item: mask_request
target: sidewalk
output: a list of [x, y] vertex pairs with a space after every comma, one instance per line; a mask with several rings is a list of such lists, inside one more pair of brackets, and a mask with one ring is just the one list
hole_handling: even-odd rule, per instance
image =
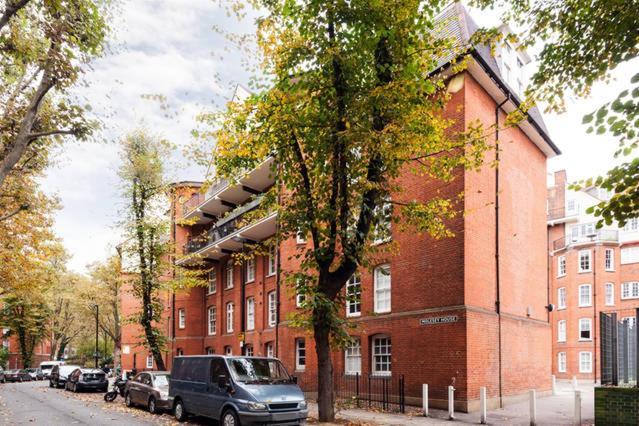
[[[461, 423], [462, 424], [479, 424], [479, 412], [471, 413], [456, 413], [454, 422], [449, 421], [447, 411], [430, 409], [430, 418], [423, 418], [415, 407], [407, 407], [410, 413], [404, 414], [384, 413], [369, 411], [361, 409], [349, 409], [338, 411], [337, 418], [342, 423], [349, 422], [376, 425], [421, 425]], [[537, 399], [537, 425], [573, 425], [574, 394], [571, 384], [566, 382], [557, 382], [558, 395], [545, 397]], [[513, 404], [501, 409], [489, 411], [487, 415], [487, 423], [493, 425], [517, 425], [528, 426], [530, 422], [528, 401], [521, 403]], [[594, 388], [592, 384], [585, 384], [581, 383], [578, 388], [582, 394], [582, 425], [594, 425]], [[310, 406], [310, 417], [317, 419], [317, 407], [313, 402]]]

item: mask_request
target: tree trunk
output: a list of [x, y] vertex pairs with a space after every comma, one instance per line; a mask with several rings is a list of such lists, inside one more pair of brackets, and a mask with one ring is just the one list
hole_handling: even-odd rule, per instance
[[22, 368], [30, 368], [32, 359], [32, 355], [33, 349], [29, 347], [28, 341], [28, 337], [24, 330], [18, 330], [18, 338], [19, 342], [22, 361], [23, 365]]
[[121, 343], [119, 339], [117, 339], [114, 343], [113, 359], [114, 367], [117, 370], [119, 366], [120, 368], [121, 362]]
[[318, 364], [318, 409], [320, 422], [332, 422], [335, 418], [333, 384], [333, 368], [330, 353], [330, 329], [326, 322], [327, 314], [320, 309], [322, 308], [317, 308], [313, 314], [314, 339]]

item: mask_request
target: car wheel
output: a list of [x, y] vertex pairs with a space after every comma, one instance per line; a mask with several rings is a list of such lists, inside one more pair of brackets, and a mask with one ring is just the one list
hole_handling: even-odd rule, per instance
[[239, 426], [241, 425], [239, 419], [236, 414], [232, 409], [228, 409], [223, 413], [220, 424], [222, 426]]
[[180, 399], [175, 404], [174, 409], [174, 413], [175, 419], [179, 422], [183, 422], [187, 420], [188, 415], [183, 403]]
[[72, 384], [72, 389], [74, 393], [77, 393], [78, 391], [77, 383], [73, 383], [75, 384]]
[[125, 405], [128, 407], [132, 407], [133, 405], [133, 404], [130, 393], [128, 391], [125, 395]]
[[149, 413], [153, 414], [157, 414], [156, 400], [155, 399], [153, 396], [151, 396], [148, 401], [148, 409]]

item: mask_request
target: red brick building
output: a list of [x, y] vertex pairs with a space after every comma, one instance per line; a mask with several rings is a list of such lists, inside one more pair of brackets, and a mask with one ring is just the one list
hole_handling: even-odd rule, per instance
[[[7, 362], [6, 369], [10, 369], [23, 368], [24, 366], [21, 355], [20, 348], [17, 336], [13, 335], [9, 335], [11, 336], [0, 339], [2, 346], [8, 350], [9, 354]], [[50, 344], [48, 340], [44, 339], [35, 346], [32, 361], [31, 367], [36, 367], [43, 361], [50, 360]], [[0, 328], [1, 336], [5, 336], [9, 332], [9, 328]]]
[[550, 259], [549, 278], [552, 302], [556, 309], [551, 313], [553, 357], [553, 373], [560, 379], [572, 378], [598, 380], [600, 376], [600, 333], [599, 312], [616, 312], [619, 320], [627, 319], [630, 324], [636, 324], [636, 310], [639, 306], [639, 223], [637, 219], [630, 221], [623, 229], [613, 225], [596, 229], [595, 225], [598, 219], [584, 211], [589, 207], [609, 198], [610, 194], [596, 188], [590, 188], [580, 191], [572, 191], [567, 188], [567, 176], [565, 170], [553, 174], [548, 197], [548, 236]]
[[[465, 411], [478, 409], [480, 387], [486, 386], [491, 407], [519, 398], [533, 388], [543, 393], [551, 388], [551, 328], [549, 322], [546, 241], [546, 159], [560, 153], [547, 134], [538, 111], [534, 109], [520, 126], [500, 131], [499, 168], [491, 167], [493, 152], [489, 153], [485, 166], [478, 172], [459, 171], [456, 179], [442, 189], [440, 183], [408, 174], [400, 177], [407, 198], [429, 199], [438, 190], [453, 198], [462, 195], [464, 213], [450, 223], [456, 237], [437, 241], [422, 235], [391, 230], [392, 240], [398, 243], [399, 252], [380, 261], [372, 270], [362, 270], [349, 282], [348, 291], [359, 295], [359, 301], [344, 305], [344, 312], [357, 327], [351, 331], [356, 343], [345, 350], [334, 352], [335, 373], [405, 377], [407, 402], [420, 403], [422, 383], [430, 384], [431, 406], [445, 405], [447, 385], [455, 385], [456, 408]], [[172, 235], [177, 246], [208, 260], [212, 270], [208, 287], [167, 296], [167, 333], [171, 341], [167, 364], [174, 356], [206, 353], [268, 355], [278, 356], [307, 389], [312, 391], [317, 370], [312, 336], [289, 325], [288, 315], [296, 310], [296, 296], [284, 285], [281, 275], [296, 268], [294, 260], [288, 259], [306, 242], [299, 239], [283, 240], [270, 256], [255, 256], [254, 260], [237, 266], [230, 261], [231, 253], [242, 250], [246, 241], [261, 241], [276, 233], [277, 216], [271, 215], [246, 225], [237, 220], [260, 202], [259, 194], [274, 184], [271, 158], [231, 184], [221, 179], [203, 193], [195, 183], [178, 184], [171, 212], [174, 223]], [[446, 113], [461, 131], [477, 119], [488, 127], [500, 122], [518, 105], [524, 65], [530, 60], [525, 54], [509, 46], [497, 50], [495, 57], [485, 45], [471, 50], [468, 70], [450, 79], [451, 98]], [[477, 27], [459, 3], [451, 5], [442, 16], [451, 23], [449, 30], [465, 43]], [[186, 218], [195, 223], [184, 227], [176, 222]], [[131, 368], [131, 357], [123, 357], [124, 368]], [[177, 261], [188, 264], [188, 257]]]

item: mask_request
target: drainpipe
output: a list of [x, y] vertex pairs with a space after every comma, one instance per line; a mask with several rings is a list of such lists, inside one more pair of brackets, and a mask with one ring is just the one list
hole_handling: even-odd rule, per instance
[[[175, 303], [176, 299], [174, 291], [171, 291], [171, 316], [169, 324], [170, 329], [171, 341], [171, 366], [175, 350], [175, 340], [176, 336], [175, 331]], [[172, 198], [172, 207], [173, 212], [172, 217], [172, 238], [175, 245], [176, 242], [177, 229], [176, 218], [177, 214], [176, 207], [176, 191], [174, 190]], [[172, 268], [172, 275], [175, 280], [175, 267]], [[175, 257], [174, 255], [172, 261], [175, 266]]]
[[510, 94], [505, 99], [495, 107], [495, 161], [496, 165], [495, 170], [495, 275], [496, 291], [495, 310], [498, 316], [498, 365], [499, 387], [499, 392], [500, 408], [503, 408], [503, 394], [502, 371], [502, 328], [501, 321], [500, 278], [499, 239], [499, 170], [500, 166], [499, 163], [500, 159], [499, 152], [499, 113], [503, 105], [507, 103], [510, 99]]
[[597, 243], [595, 243], [593, 247], [593, 266], [592, 264], [593, 272], [592, 296], [593, 300], [593, 325], [592, 329], [593, 337], [594, 348], [593, 353], [593, 364], [594, 382], [596, 385], [597, 379], [597, 331], [596, 333], [597, 327], [597, 285], [596, 275], [597, 263]]
[[[276, 257], [276, 311], [275, 334], [275, 341], [274, 354], [276, 358], [279, 358], [279, 334], [280, 312], [280, 279], [281, 275], [280, 272], [281, 268], [280, 255], [280, 216], [279, 213], [276, 217], [276, 231], [275, 238], [276, 251], [275, 249]], [[277, 182], [278, 188], [277, 201], [278, 209], [281, 204], [281, 184]], [[279, 161], [277, 166], [278, 170], [278, 177], [280, 168]]]
[[240, 332], [243, 337], [241, 341], [241, 349], [240, 354], [245, 355], [246, 350], [246, 346], [245, 342], [246, 338], [245, 332], [246, 324], [246, 299], [245, 291], [246, 279], [246, 260], [241, 265], [240, 269], [241, 277], [240, 284], [241, 282], [241, 288], [240, 292], [241, 294], [241, 298], [240, 315], [241, 313]]

